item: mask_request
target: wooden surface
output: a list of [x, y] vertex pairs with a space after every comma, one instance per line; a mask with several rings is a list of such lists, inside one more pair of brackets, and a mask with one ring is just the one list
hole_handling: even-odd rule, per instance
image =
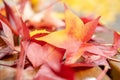
[[[111, 76], [112, 80], [120, 80], [120, 62], [117, 62], [109, 60], [109, 63], [111, 67], [111, 71], [110, 76]], [[120, 59], [120, 54], [114, 57], [117, 59]]]
[[[93, 67], [95, 68], [79, 68], [79, 72], [78, 70], [76, 74], [76, 79], [74, 80], [86, 80], [89, 78], [95, 78], [99, 76], [102, 71], [101, 68], [97, 67]], [[103, 80], [112, 80], [106, 75]], [[95, 79], [88, 79], [90, 80], [94, 80]]]

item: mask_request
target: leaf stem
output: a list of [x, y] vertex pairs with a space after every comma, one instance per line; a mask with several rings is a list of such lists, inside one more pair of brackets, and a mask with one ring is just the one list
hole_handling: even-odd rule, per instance
[[17, 67], [16, 78], [15, 80], [22, 80], [22, 74], [24, 67], [26, 56], [26, 51], [28, 47], [30, 42], [26, 42], [26, 44], [24, 46], [21, 41], [21, 50], [19, 60]]
[[106, 74], [107, 70], [108, 72], [109, 67], [107, 66], [106, 65], [104, 69], [101, 73], [97, 78], [97, 80], [102, 80]]

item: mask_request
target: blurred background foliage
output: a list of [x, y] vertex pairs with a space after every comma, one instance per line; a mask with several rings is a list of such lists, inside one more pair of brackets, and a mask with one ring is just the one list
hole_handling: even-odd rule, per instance
[[[119, 29], [120, 23], [120, 0], [60, 0], [61, 2], [65, 2], [69, 7], [71, 9], [80, 16], [83, 17], [83, 16], [86, 17], [96, 17], [101, 16], [101, 19], [100, 20], [102, 24], [109, 26], [119, 31], [120, 31], [120, 27]], [[43, 7], [55, 1], [56, 0], [30, 0], [34, 10], [37, 11], [38, 11]], [[59, 4], [55, 4], [55, 6], [54, 6], [57, 11], [61, 10], [62, 9], [60, 8], [65, 9], [61, 7], [61, 3]], [[6, 0], [9, 1], [17, 1], [15, 0]], [[63, 13], [61, 14], [59, 13], [57, 14], [64, 15]], [[0, 4], [2, 1], [3, 0], [0, 0]]]
[[[69, 7], [71, 9], [77, 14], [82, 17], [96, 17], [101, 16], [100, 22], [106, 26], [110, 28], [114, 29], [118, 31], [120, 31], [120, 0], [113, 0], [115, 1], [111, 0], [61, 0], [61, 1], [66, 3]], [[36, 8], [36, 9], [40, 9], [38, 8], [39, 7], [37, 6], [41, 4], [40, 3], [40, 2], [45, 4], [49, 4], [47, 3], [52, 2], [56, 0], [40, 0], [42, 1], [38, 0], [31, 0], [32, 4], [37, 7]], [[59, 4], [55, 6], [55, 10], [56, 9], [58, 10], [56, 11], [61, 10], [62, 6], [61, 8], [60, 4]], [[38, 4], [38, 5], [35, 5], [37, 4]]]
[[115, 21], [115, 17], [119, 14], [120, 14], [120, 0], [113, 0], [115, 1], [109, 0], [64, 0], [67, 4], [68, 2], [68, 6], [69, 4], [72, 8], [80, 13], [82, 13], [82, 15], [86, 16], [86, 15], [101, 16], [101, 22], [104, 24], [108, 23], [112, 21]]

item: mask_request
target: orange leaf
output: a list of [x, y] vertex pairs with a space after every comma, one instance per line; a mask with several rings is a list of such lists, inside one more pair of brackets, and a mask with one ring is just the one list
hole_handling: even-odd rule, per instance
[[68, 9], [65, 11], [65, 18], [66, 26], [66, 30], [67, 34], [68, 34], [74, 37], [78, 40], [82, 40], [80, 39], [82, 38], [84, 33], [83, 28], [84, 30], [84, 26], [83, 22], [78, 18], [80, 17], [78, 17], [74, 14]]
[[[68, 49], [72, 49], [78, 46], [79, 44], [79, 42], [74, 40], [75, 39], [73, 39], [68, 35], [66, 34], [65, 30], [60, 30], [62, 31], [57, 31], [50, 34], [46, 36], [38, 38], [35, 39], [40, 40], [41, 40], [53, 45], [60, 48]], [[67, 45], [66, 46], [66, 44], [67, 44]]]
[[96, 18], [98, 19], [92, 20], [84, 25], [85, 24], [81, 21], [83, 20], [78, 19], [80, 18], [78, 17], [74, 14], [68, 9], [65, 11], [65, 15], [66, 27], [66, 32], [73, 37], [76, 37], [74, 38], [80, 41], [85, 42], [89, 41], [93, 34], [97, 26], [98, 22], [98, 21], [100, 17]]
[[89, 22], [85, 24], [85, 26], [83, 30], [84, 33], [83, 34], [84, 37], [80, 39], [84, 42], [85, 42], [89, 41], [94, 33], [95, 30], [98, 24], [98, 21], [100, 17], [98, 17], [98, 18]]
[[96, 19], [89, 22], [84, 25], [82, 21], [74, 14], [68, 9], [65, 11], [65, 13], [66, 29], [58, 31], [53, 32], [45, 36], [39, 38], [35, 38], [38, 40], [44, 41], [57, 47], [66, 49], [66, 54], [68, 63], [72, 63], [76, 62], [76, 60], [80, 58], [84, 51], [85, 50], [79, 49], [81, 45], [81, 43], [86, 42], [91, 38], [96, 28], [98, 21], [99, 18]]

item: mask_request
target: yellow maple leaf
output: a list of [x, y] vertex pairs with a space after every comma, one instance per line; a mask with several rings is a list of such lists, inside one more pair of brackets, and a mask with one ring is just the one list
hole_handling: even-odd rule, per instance
[[36, 40], [43, 41], [57, 47], [61, 48], [66, 49], [66, 63], [72, 63], [76, 62], [83, 53], [83, 49], [84, 50], [81, 46], [80, 48], [81, 45], [79, 44], [83, 43], [87, 43], [85, 42], [89, 41], [93, 34], [95, 30], [98, 23], [99, 18], [96, 19], [89, 22], [85, 24], [83, 23], [81, 19], [68, 9], [66, 9], [65, 12], [65, 21], [66, 25], [65, 29], [56, 31], [49, 34], [45, 36], [35, 38]]

